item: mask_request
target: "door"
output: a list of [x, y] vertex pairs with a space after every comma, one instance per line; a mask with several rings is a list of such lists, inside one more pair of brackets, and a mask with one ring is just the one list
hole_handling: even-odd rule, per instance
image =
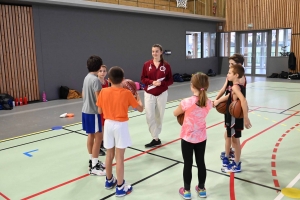
[[245, 59], [244, 64], [245, 70], [245, 74], [252, 75], [266, 75], [267, 57], [267, 38], [268, 32], [248, 32], [246, 33], [239, 33], [239, 37], [238, 42], [239, 47], [238, 49], [240, 54], [244, 55]]

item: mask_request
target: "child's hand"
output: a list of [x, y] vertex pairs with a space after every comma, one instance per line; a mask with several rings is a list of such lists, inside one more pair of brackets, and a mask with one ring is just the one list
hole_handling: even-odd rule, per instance
[[219, 104], [218, 100], [214, 100], [216, 101], [213, 101], [213, 107], [215, 107]]
[[246, 118], [244, 118], [244, 124], [247, 129], [250, 129], [252, 126], [250, 121], [248, 117]]

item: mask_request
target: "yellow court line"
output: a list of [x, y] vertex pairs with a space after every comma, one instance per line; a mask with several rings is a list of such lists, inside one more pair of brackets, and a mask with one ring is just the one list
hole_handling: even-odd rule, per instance
[[[4, 139], [5, 140], [0, 140], [0, 144], [2, 142], [11, 141], [9, 140], [19, 139], [25, 137], [34, 135], [42, 133], [49, 131], [52, 131], [52, 129], [48, 129], [44, 130], [36, 132], [31, 133], [18, 136], [10, 138]], [[61, 127], [67, 127], [80, 124], [83, 122], [78, 122], [76, 123], [75, 123], [63, 126]], [[180, 99], [179, 99], [167, 102], [167, 104], [182, 100], [184, 98]], [[211, 94], [219, 91], [211, 91], [213, 92], [209, 92], [206, 94]], [[131, 110], [129, 111], [128, 112], [128, 113], [132, 112], [135, 110]]]
[[0, 140], [0, 143], [3, 142], [15, 139], [17, 139], [25, 137], [34, 135], [50, 131], [52, 131], [52, 129], [48, 129], [40, 131], [27, 134], [23, 135], [10, 138], [2, 140]]

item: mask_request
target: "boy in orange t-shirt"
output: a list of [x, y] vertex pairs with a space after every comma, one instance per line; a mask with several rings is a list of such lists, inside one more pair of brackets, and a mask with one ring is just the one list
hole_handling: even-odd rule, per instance
[[[124, 71], [119, 67], [112, 67], [108, 73], [108, 80], [111, 84], [111, 87], [105, 88], [102, 89], [98, 97], [96, 105], [98, 106], [98, 111], [100, 115], [102, 112], [105, 117], [104, 132], [104, 146], [107, 150], [106, 161], [106, 176], [105, 189], [112, 189], [117, 183], [116, 192], [116, 196], [120, 197], [129, 194], [132, 190], [131, 185], [125, 184], [124, 175], [124, 157], [125, 149], [131, 145], [131, 141], [128, 126], [128, 107], [130, 106], [137, 109], [139, 112], [143, 112], [143, 105], [138, 95], [136, 100], [131, 92], [121, 86], [121, 82], [123, 81], [124, 77]], [[112, 163], [115, 156], [116, 151], [116, 169], [117, 179], [113, 176], [112, 171]]]

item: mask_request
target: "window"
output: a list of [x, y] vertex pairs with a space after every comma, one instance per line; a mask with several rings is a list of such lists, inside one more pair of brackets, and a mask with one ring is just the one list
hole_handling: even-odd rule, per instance
[[190, 59], [201, 58], [201, 32], [195, 32], [187, 31], [186, 34], [186, 59]]
[[216, 56], [215, 53], [215, 45], [216, 37], [216, 33], [206, 33], [208, 32], [204, 33], [203, 42], [203, 56], [204, 58], [208, 57], [212, 57]]
[[221, 33], [220, 36], [220, 56], [223, 57], [229, 57], [229, 44], [228, 46], [229, 33]]
[[223, 57], [228, 57], [236, 52], [235, 49], [236, 44], [235, 37], [235, 32], [230, 32], [232, 33], [221, 33], [220, 38], [220, 56]]
[[291, 29], [278, 29], [276, 30], [272, 30], [272, 41], [271, 52], [271, 56], [285, 56], [289, 55], [286, 53], [290, 52], [291, 40]]

